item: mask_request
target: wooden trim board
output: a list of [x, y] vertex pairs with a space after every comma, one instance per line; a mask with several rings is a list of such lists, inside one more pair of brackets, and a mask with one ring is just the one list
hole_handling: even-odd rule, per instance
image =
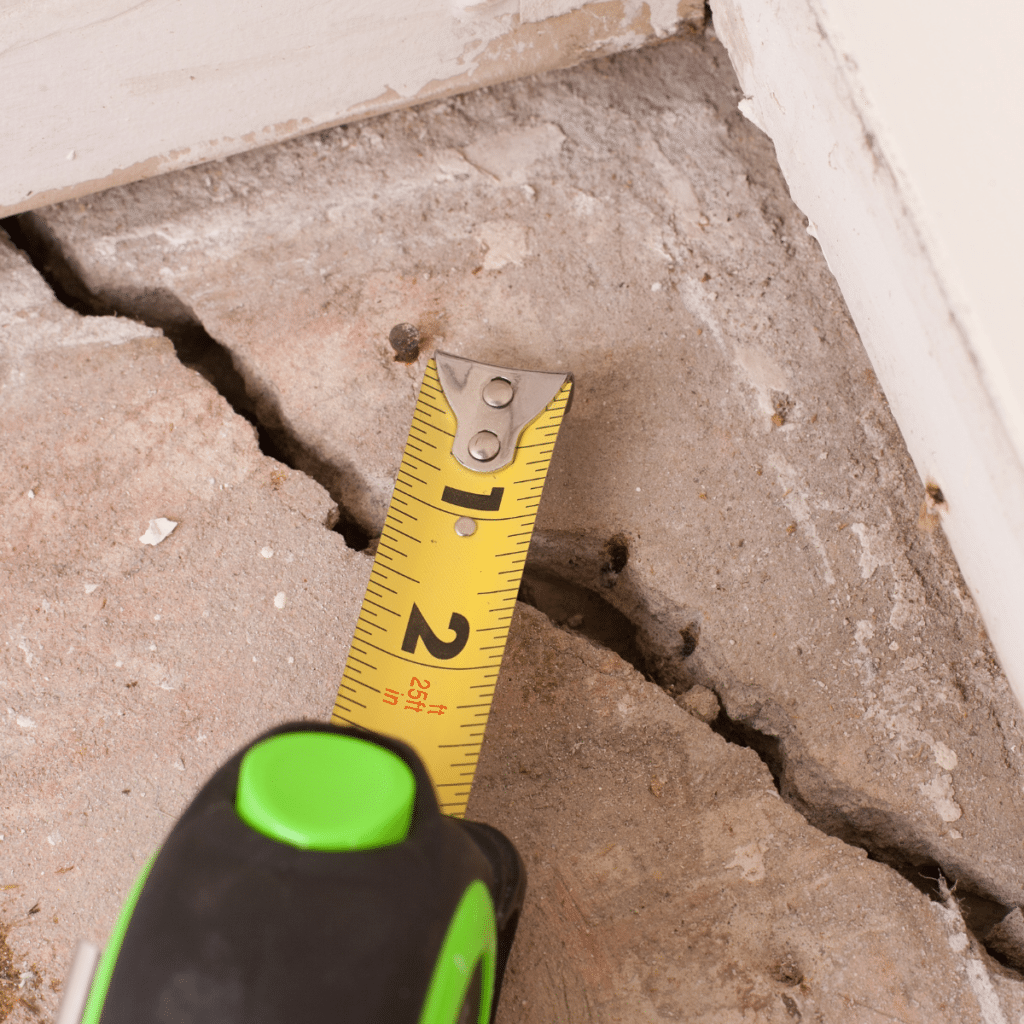
[[213, 0], [15, 0], [0, 11], [0, 83], [4, 152], [0, 167], [0, 216], [5, 216], [398, 108], [639, 46], [704, 21], [701, 0], [388, 0], [384, 5], [363, 0]]

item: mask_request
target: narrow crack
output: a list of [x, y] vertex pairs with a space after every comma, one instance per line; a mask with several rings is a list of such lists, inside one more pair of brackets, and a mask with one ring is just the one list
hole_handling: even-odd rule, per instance
[[181, 364], [199, 373], [223, 396], [233, 411], [253, 425], [261, 452], [291, 468], [305, 473], [324, 486], [338, 507], [326, 525], [344, 538], [349, 548], [365, 551], [371, 539], [370, 531], [348, 512], [338, 492], [338, 470], [303, 443], [287, 426], [277, 401], [264, 390], [248, 384], [230, 350], [210, 335], [194, 312], [171, 292], [161, 288], [119, 292], [116, 298], [95, 295], [87, 286], [81, 274], [39, 216], [30, 213], [0, 220], [0, 225], [15, 245], [25, 253], [61, 303], [83, 316], [123, 316], [161, 330], [173, 345]]
[[[728, 742], [754, 751], [766, 766], [781, 797], [817, 830], [865, 851], [870, 859], [887, 865], [936, 903], [944, 903], [943, 886], [951, 883], [967, 928], [997, 962], [1024, 977], [1024, 921], [1010, 928], [1021, 912], [990, 897], [975, 880], [964, 879], [934, 859], [894, 842], [892, 836], [901, 834], [901, 823], [883, 811], [875, 811], [876, 828], [865, 827], [864, 822], [843, 814], [838, 805], [826, 810], [808, 803], [796, 789], [781, 729], [770, 726], [773, 715], [762, 708], [749, 717], [730, 716], [725, 710], [722, 686], [707, 665], [694, 658], [700, 645], [700, 617], [685, 609], [655, 615], [630, 593], [614, 604], [604, 594], [620, 598], [616, 590], [628, 563], [628, 545], [623, 538], [613, 538], [597, 553], [584, 538], [537, 534], [524, 573], [519, 599], [543, 612], [559, 627], [575, 632], [616, 653], [685, 706], [685, 695], [696, 686], [711, 692], [719, 699], [718, 715], [711, 711], [709, 726]], [[620, 603], [630, 610], [629, 614], [616, 605]], [[762, 729], [754, 723], [764, 718]]]

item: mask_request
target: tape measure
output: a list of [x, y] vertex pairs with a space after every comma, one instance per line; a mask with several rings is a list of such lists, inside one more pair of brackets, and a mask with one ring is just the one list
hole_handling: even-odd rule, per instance
[[65, 987], [57, 1024], [137, 1024], [174, 1019], [207, 1024], [338, 1020], [403, 1024], [491, 1024], [525, 892], [525, 867], [511, 840], [487, 825], [461, 820], [469, 795], [546, 474], [573, 386], [570, 375], [505, 369], [440, 353], [428, 366], [330, 724], [293, 723], [273, 730], [241, 750], [208, 781], [136, 881], [101, 959], [97, 947], [81, 943]]
[[546, 475], [572, 391], [572, 375], [508, 369], [440, 353], [426, 367], [408, 439], [332, 715], [332, 722], [399, 737], [416, 751], [426, 765], [443, 813], [461, 818], [467, 804]]
[[442, 815], [422, 761], [400, 740], [327, 724], [295, 722], [271, 730], [236, 753], [207, 782], [144, 868], [128, 897], [101, 959], [95, 946], [81, 943], [69, 974], [56, 1024], [250, 1024], [337, 1024], [492, 1024], [525, 892], [525, 867], [513, 844], [494, 827]]

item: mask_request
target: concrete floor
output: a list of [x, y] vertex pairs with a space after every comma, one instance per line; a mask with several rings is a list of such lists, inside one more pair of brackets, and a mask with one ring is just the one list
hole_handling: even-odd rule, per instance
[[[1024, 1021], [1019, 905], [1024, 904], [1024, 808], [1020, 716], [941, 531], [942, 501], [917, 477], [830, 273], [781, 179], [769, 142], [735, 111], [740, 93], [714, 36], [687, 39], [336, 130], [41, 211], [7, 225], [46, 278], [12, 244], [0, 246], [3, 561], [0, 910], [13, 960], [10, 1021], [49, 1019], [76, 938], [104, 940], [132, 877], [206, 776], [251, 735], [287, 718], [328, 716], [425, 363], [438, 348], [497, 364], [574, 371], [578, 389], [551, 468], [522, 598], [507, 655], [469, 814], [502, 826], [525, 852], [532, 884], [501, 1010], [501, 1021]], [[416, 323], [425, 341], [416, 364], [395, 363], [386, 337], [397, 322]], [[151, 518], [180, 524], [158, 547], [139, 543]]]

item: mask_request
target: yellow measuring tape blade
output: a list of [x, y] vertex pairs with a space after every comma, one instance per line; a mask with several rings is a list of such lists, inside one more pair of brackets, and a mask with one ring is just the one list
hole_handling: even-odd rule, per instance
[[[520, 434], [512, 463], [489, 473], [468, 469], [452, 453], [458, 422], [438, 375], [437, 359], [432, 359], [426, 369], [404, 454], [334, 708], [331, 721], [377, 731], [407, 741], [422, 758], [436, 788], [443, 813], [462, 816], [468, 800], [544, 482], [573, 384], [566, 376], [558, 391]], [[439, 356], [462, 366], [479, 369], [483, 364]]]

